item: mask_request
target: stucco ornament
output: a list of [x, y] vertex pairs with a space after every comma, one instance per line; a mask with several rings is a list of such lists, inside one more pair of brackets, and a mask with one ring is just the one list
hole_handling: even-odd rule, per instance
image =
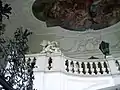
[[41, 47], [42, 45], [42, 49], [41, 53], [45, 53], [49, 54], [54, 53], [61, 53], [61, 50], [59, 48], [58, 42], [54, 41], [51, 41], [43, 40], [40, 45]]

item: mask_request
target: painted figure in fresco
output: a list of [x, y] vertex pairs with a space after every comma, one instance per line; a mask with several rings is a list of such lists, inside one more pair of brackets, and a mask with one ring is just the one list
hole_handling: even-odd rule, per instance
[[[72, 30], [83, 30], [91, 28], [92, 29], [96, 30], [101, 29], [107, 27], [116, 23], [120, 20], [120, 0], [49, 0], [41, 1], [41, 4], [39, 0], [35, 0], [37, 1], [33, 4], [33, 12], [36, 17], [41, 20], [42, 19], [44, 18], [43, 22], [44, 21], [46, 22], [47, 26], [60, 26], [67, 29]], [[40, 12], [39, 10], [40, 8]], [[41, 9], [42, 8], [44, 9]], [[41, 17], [43, 18], [40, 18]]]

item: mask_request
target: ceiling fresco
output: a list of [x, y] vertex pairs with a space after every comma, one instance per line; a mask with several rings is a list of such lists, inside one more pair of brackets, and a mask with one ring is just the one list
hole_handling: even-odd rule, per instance
[[32, 9], [34, 16], [39, 20], [46, 22], [47, 27], [59, 26], [66, 29], [76, 31], [84, 31], [91, 28], [91, 29], [98, 30], [105, 28], [117, 23], [120, 19], [120, 0], [36, 0], [33, 4]]

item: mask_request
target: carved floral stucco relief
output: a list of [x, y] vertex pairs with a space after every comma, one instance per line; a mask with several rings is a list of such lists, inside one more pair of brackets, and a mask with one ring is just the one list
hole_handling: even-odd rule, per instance
[[[82, 36], [82, 33], [79, 37], [73, 38], [75, 37], [68, 37], [69, 40], [71, 38], [74, 42], [73, 41], [73, 46], [71, 46], [76, 49], [76, 50], [73, 51], [77, 52], [75, 51], [83, 52], [91, 50], [97, 50], [99, 45], [101, 41], [101, 35], [98, 33], [94, 34], [94, 33], [89, 34], [91, 33], [86, 33], [88, 34], [83, 34]], [[70, 51], [70, 48], [69, 51], [66, 52], [71, 52], [72, 51], [72, 47]], [[61, 50], [66, 51], [64, 49]], [[65, 36], [65, 38], [66, 38], [66, 37]], [[62, 39], [61, 38], [61, 40], [62, 40]], [[64, 40], [64, 39], [63, 38], [63, 40]], [[69, 43], [68, 42], [68, 44], [69, 44]], [[76, 47], [77, 48], [75, 48], [75, 47]]]
[[[22, 25], [26, 27], [27, 28], [31, 28], [29, 29], [34, 30], [35, 37], [32, 37], [31, 40], [30, 46], [32, 54], [33, 53], [40, 52], [39, 48], [41, 47], [39, 45], [42, 40], [44, 40], [47, 36], [48, 38], [46, 39], [52, 41], [52, 40], [56, 41], [60, 43], [60, 48], [65, 54], [74, 55], [72, 54], [77, 55], [78, 53], [78, 56], [85, 52], [87, 50], [87, 52], [92, 51], [91, 49], [93, 48], [93, 53], [96, 51], [94, 48], [96, 48], [99, 46], [97, 45], [99, 41], [101, 36], [99, 36], [100, 32], [98, 31], [101, 31], [103, 36], [105, 36], [106, 37], [101, 39], [104, 40], [105, 40], [107, 36], [108, 35], [113, 33], [114, 32], [119, 31], [120, 25], [120, 23], [114, 25], [108, 28], [102, 30], [94, 31], [99, 33], [97, 34], [95, 33], [88, 35], [88, 38], [86, 38], [85, 32], [79, 32], [69, 31], [59, 27], [54, 27], [47, 28], [44, 22], [40, 21], [34, 17], [33, 13], [32, 12], [32, 6], [34, 2], [33, 0], [15, 0], [14, 3], [11, 3], [14, 8], [15, 6], [16, 8], [13, 10], [13, 12], [12, 18], [10, 18], [10, 22], [6, 22], [8, 23], [11, 23], [10, 26], [8, 24], [7, 29], [15, 30], [13, 29], [17, 27], [17, 26]], [[114, 41], [112, 49], [114, 47], [115, 47], [119, 46], [120, 44], [116, 44], [119, 41]], [[97, 37], [97, 41], [96, 39], [95, 42], [93, 42], [96, 37]], [[112, 42], [111, 38], [108, 39]], [[114, 46], [115, 44], [118, 46]], [[7, 30], [10, 32], [12, 31]], [[19, 5], [17, 5], [18, 4], [19, 2]], [[92, 38], [94, 39], [89, 39]], [[67, 32], [67, 36], [66, 34]], [[45, 38], [43, 38], [44, 36]], [[97, 44], [95, 44], [96, 42]], [[117, 48], [116, 50], [118, 50]], [[97, 36], [94, 36], [95, 35]], [[68, 44], [70, 45], [67, 45]]]

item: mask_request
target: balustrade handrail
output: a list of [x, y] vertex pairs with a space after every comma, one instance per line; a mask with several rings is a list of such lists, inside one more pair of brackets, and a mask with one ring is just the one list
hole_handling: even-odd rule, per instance
[[70, 60], [77, 61], [81, 60], [81, 62], [85, 62], [96, 61], [106, 61], [106, 59], [104, 58], [92, 59], [86, 58], [88, 59], [82, 58], [77, 59], [75, 58], [76, 59], [65, 56], [63, 56], [64, 58]]

